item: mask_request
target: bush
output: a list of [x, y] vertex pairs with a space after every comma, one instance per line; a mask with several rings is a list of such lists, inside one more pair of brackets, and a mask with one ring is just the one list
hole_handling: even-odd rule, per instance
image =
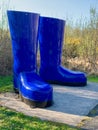
[[90, 11], [90, 20], [88, 21], [84, 21], [84, 23], [82, 24], [80, 24], [75, 27], [71, 26], [71, 24], [68, 24], [66, 27], [65, 37], [64, 42], [63, 53], [63, 57], [66, 57], [66, 60], [63, 60], [63, 64], [66, 65], [66, 63], [68, 67], [72, 69], [79, 70], [85, 71], [90, 74], [98, 74], [98, 14], [94, 8], [91, 8]]
[[4, 30], [0, 29], [0, 75], [8, 75], [12, 73], [12, 55], [11, 52], [12, 54], [11, 49], [11, 45], [9, 33], [7, 30]]

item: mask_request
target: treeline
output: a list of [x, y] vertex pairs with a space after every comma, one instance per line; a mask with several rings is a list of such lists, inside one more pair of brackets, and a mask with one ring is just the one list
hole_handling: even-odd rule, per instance
[[[82, 23], [80, 18], [80, 23], [79, 23], [75, 26], [74, 26], [68, 21], [66, 21], [65, 33], [63, 51], [62, 64], [66, 67], [75, 70], [77, 70], [86, 72], [88, 74], [98, 74], [98, 14], [95, 8], [91, 8], [90, 11], [90, 20], [86, 20]], [[6, 13], [5, 15], [2, 15], [2, 19], [0, 22], [0, 75], [7, 75], [12, 74], [12, 56], [11, 43], [10, 36], [8, 28]], [[7, 12], [3, 12], [1, 13], [5, 13]]]
[[89, 74], [98, 74], [98, 13], [95, 8], [91, 8], [90, 11], [90, 19], [87, 21], [86, 19], [82, 24], [80, 19], [80, 23], [76, 26], [74, 27], [70, 25], [72, 24], [68, 24], [66, 27], [64, 43], [65, 43], [63, 49], [63, 64], [67, 65], [69, 68], [77, 70], [81, 70], [87, 72]]

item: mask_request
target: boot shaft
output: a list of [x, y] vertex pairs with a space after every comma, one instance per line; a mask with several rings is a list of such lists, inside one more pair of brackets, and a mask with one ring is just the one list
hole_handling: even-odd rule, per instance
[[65, 25], [65, 21], [60, 19], [45, 17], [40, 17], [39, 24], [39, 38], [40, 48], [41, 62], [41, 66], [53, 66], [57, 67], [55, 66], [60, 65], [61, 61], [62, 49], [63, 43], [64, 33]]
[[25, 71], [35, 71], [36, 69], [36, 62], [37, 46], [37, 40], [38, 28], [39, 14], [25, 12], [15, 11], [7, 11], [9, 25], [11, 37], [12, 43], [13, 57], [14, 63], [13, 68], [15, 73], [19, 73]]

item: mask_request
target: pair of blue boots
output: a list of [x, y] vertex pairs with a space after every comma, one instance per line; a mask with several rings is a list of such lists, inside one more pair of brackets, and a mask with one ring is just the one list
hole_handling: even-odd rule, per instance
[[[80, 72], [76, 72], [66, 69], [61, 66], [61, 57], [62, 53], [63, 41], [65, 25], [65, 21], [60, 19], [45, 17], [43, 17], [36, 13], [22, 12], [18, 11], [14, 11], [9, 10], [7, 13], [10, 31], [12, 43], [13, 59], [13, 70], [14, 88], [15, 92], [19, 92], [21, 99], [32, 107], [44, 107], [51, 106], [53, 102], [53, 90], [52, 86], [48, 83], [68, 85], [69, 86], [85, 86], [87, 83], [87, 79], [84, 73]], [[38, 42], [39, 40], [40, 54], [40, 67], [39, 74], [37, 74], [37, 54]]]

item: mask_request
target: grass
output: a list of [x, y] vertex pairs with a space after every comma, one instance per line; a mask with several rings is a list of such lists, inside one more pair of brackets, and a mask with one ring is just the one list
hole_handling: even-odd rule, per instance
[[13, 76], [0, 76], [0, 92], [5, 92], [12, 91], [13, 90], [12, 77]]
[[[80, 129], [69, 126], [65, 124], [57, 123], [48, 121], [44, 121], [39, 119], [35, 117], [30, 117], [18, 112], [16, 112], [12, 110], [8, 109], [4, 107], [0, 107], [0, 130], [78, 130]], [[13, 90], [12, 76], [8, 76], [4, 77], [0, 76], [0, 92], [8, 92]], [[98, 76], [88, 76], [88, 81], [94, 82], [98, 82]]]
[[27, 116], [21, 113], [13, 111], [13, 110], [8, 109], [4, 107], [0, 107], [0, 130], [80, 130], [76, 128], [74, 128], [64, 124], [51, 122], [49, 121], [44, 121], [39, 119], [35, 117], [33, 117]]
[[88, 76], [88, 81], [93, 82], [97, 82], [98, 84], [98, 76], [92, 75], [90, 76]]

